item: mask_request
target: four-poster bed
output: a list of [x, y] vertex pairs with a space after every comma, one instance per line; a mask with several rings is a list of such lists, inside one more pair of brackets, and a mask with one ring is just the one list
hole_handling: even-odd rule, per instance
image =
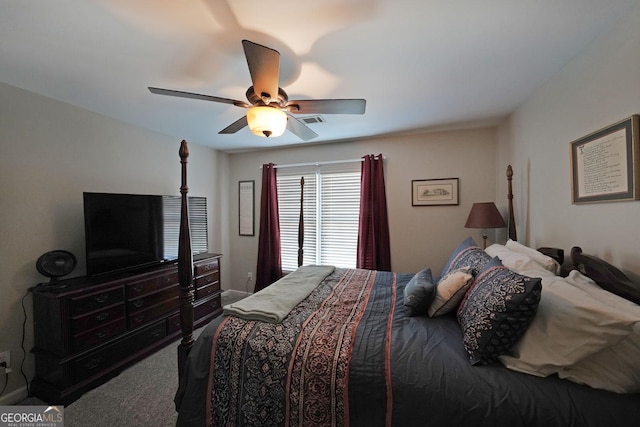
[[[640, 345], [640, 307], [635, 303], [605, 291], [575, 270], [566, 278], [558, 276], [560, 266], [550, 257], [515, 242], [511, 182], [513, 171], [509, 166], [509, 242], [482, 250], [469, 238], [455, 249], [441, 274], [427, 268], [415, 275], [378, 271], [307, 266], [225, 310], [225, 314], [212, 321], [193, 344], [193, 328], [185, 324], [190, 318], [190, 277], [181, 274], [183, 337], [179, 352], [181, 383], [175, 398], [179, 425], [416, 425], [567, 426], [636, 425], [640, 415], [640, 377], [635, 366]], [[607, 271], [596, 278], [599, 286], [626, 290], [635, 286], [594, 257], [576, 256], [575, 261], [583, 271]], [[411, 315], [427, 306], [408, 306], [434, 292], [444, 303], [428, 313], [449, 313], [438, 316]], [[617, 353], [627, 353], [624, 377], [610, 380], [602, 364], [618, 365]], [[575, 352], [559, 353], [570, 340], [567, 333], [574, 332], [585, 345]], [[181, 193], [186, 194], [186, 146], [180, 150], [183, 168]], [[181, 230], [185, 250], [189, 247], [187, 215], [183, 215]], [[190, 271], [190, 253], [180, 257], [181, 271]], [[537, 340], [543, 331], [549, 343]], [[230, 313], [248, 314], [243, 318]], [[554, 318], [559, 313], [570, 317]], [[557, 330], [544, 329], [553, 324]]]

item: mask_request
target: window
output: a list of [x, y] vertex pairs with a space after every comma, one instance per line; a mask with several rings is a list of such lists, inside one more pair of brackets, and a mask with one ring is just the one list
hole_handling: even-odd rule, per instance
[[303, 265], [317, 264], [332, 265], [339, 267], [356, 268], [358, 222], [359, 217], [361, 164], [358, 162], [312, 167], [280, 168], [277, 173], [278, 205], [280, 221], [282, 267], [286, 272], [297, 269], [298, 249], [298, 227], [300, 211], [300, 178], [304, 176], [304, 252]]
[[[163, 258], [168, 259], [177, 258], [179, 247], [179, 236], [181, 209], [181, 196], [163, 196], [162, 200], [163, 208], [163, 223], [165, 227], [163, 231], [164, 247]], [[192, 253], [196, 254], [203, 253], [208, 251], [207, 201], [206, 197], [188, 196], [190, 232]]]

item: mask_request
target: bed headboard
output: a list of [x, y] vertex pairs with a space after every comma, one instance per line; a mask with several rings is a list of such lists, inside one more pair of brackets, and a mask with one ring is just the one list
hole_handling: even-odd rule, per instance
[[594, 256], [583, 254], [581, 248], [576, 246], [571, 249], [571, 256], [573, 267], [593, 280], [602, 288], [608, 291], [640, 305], [640, 284], [634, 282], [630, 279], [620, 270], [609, 263], [601, 259]]

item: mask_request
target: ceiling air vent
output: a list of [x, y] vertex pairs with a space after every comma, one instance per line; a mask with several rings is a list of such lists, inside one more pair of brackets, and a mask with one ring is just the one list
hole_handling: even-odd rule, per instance
[[307, 124], [325, 123], [326, 121], [322, 116], [318, 115], [316, 116], [309, 116], [300, 118], [300, 120]]

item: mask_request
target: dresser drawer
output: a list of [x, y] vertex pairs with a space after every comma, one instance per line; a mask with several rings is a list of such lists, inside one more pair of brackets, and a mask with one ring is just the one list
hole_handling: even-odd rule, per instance
[[101, 291], [78, 297], [71, 298], [70, 307], [71, 315], [76, 316], [94, 311], [114, 304], [123, 301], [124, 297], [123, 287], [119, 285], [119, 287], [104, 291]]
[[93, 375], [105, 369], [127, 357], [129, 355], [141, 350], [166, 336], [166, 331], [164, 322], [159, 322], [144, 329], [100, 350], [83, 357], [70, 362], [70, 366], [72, 382], [76, 383]]
[[213, 272], [219, 271], [219, 258], [214, 258], [206, 261], [200, 262], [195, 265], [194, 272], [196, 277]]
[[219, 294], [214, 297], [208, 300], [201, 302], [196, 303], [194, 307], [194, 319], [198, 319], [220, 310], [221, 310], [221, 295]]
[[126, 330], [126, 323], [124, 318], [119, 319], [103, 325], [89, 331], [73, 336], [73, 348], [74, 352], [78, 352], [99, 344], [102, 343]]
[[174, 286], [174, 287], [158, 292], [146, 295], [135, 299], [127, 300], [127, 310], [130, 315], [139, 311], [144, 310], [155, 305], [160, 304], [169, 300], [173, 300], [179, 296], [179, 286]]
[[180, 313], [179, 312], [167, 318], [167, 334], [171, 334], [181, 329]]
[[149, 323], [179, 308], [179, 297], [175, 298], [153, 306], [130, 315], [128, 318], [129, 328], [134, 329]]
[[129, 282], [126, 285], [126, 295], [128, 299], [133, 298], [158, 291], [178, 284], [178, 274], [177, 270], [170, 270], [159, 276], [149, 277], [141, 280]]
[[[194, 308], [194, 321], [204, 317], [213, 313], [218, 314], [221, 312], [221, 296], [219, 294], [213, 298], [203, 301], [195, 303]], [[181, 329], [180, 313], [176, 313], [167, 319], [167, 334], [173, 333]]]
[[212, 295], [220, 290], [220, 283], [221, 282], [217, 281], [214, 283], [206, 286], [198, 287], [195, 292], [195, 296], [196, 300], [199, 300], [207, 297], [208, 296]]
[[71, 319], [71, 329], [73, 334], [76, 335], [89, 330], [113, 321], [117, 319], [124, 318], [125, 314], [125, 306], [123, 302], [118, 303], [118, 304], [100, 309], [80, 316], [76, 316]]
[[219, 283], [219, 279], [220, 275], [218, 270], [216, 272], [195, 278], [195, 287], [196, 289], [202, 287], [215, 283]]

